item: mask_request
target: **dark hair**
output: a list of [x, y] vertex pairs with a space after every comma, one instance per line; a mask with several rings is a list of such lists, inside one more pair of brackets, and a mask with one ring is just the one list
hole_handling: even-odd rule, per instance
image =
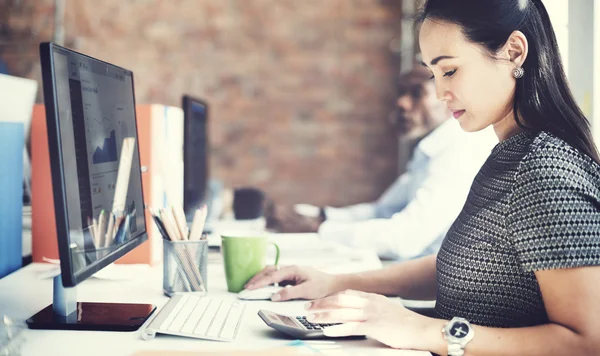
[[465, 37], [472, 42], [481, 45], [493, 56], [503, 47], [513, 31], [519, 30], [528, 38], [529, 49], [527, 57], [522, 67], [525, 71], [525, 75], [517, 81], [513, 107], [517, 124], [524, 129], [535, 131], [544, 130], [550, 132], [580, 150], [600, 164], [600, 159], [590, 129], [590, 124], [574, 100], [565, 75], [554, 31], [547, 11], [541, 0], [427, 0], [417, 18], [417, 25], [421, 24], [425, 19], [442, 20], [461, 26]]

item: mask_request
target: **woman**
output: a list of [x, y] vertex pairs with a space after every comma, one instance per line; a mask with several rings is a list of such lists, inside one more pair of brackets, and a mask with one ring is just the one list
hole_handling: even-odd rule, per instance
[[[444, 355], [596, 355], [600, 349], [600, 160], [591, 137], [589, 124], [576, 105], [566, 81], [550, 19], [540, 0], [429, 0], [423, 9], [419, 38], [424, 64], [431, 70], [439, 99], [446, 103], [464, 130], [477, 131], [492, 125], [500, 141], [476, 177], [464, 208], [448, 233], [438, 255], [395, 265], [386, 269], [354, 275], [331, 276], [314, 270], [291, 267], [275, 271], [267, 268], [249, 282], [253, 288], [284, 280], [296, 281], [295, 287], [285, 289], [273, 299], [320, 298], [309, 303], [310, 320], [321, 323], [342, 322], [346, 324], [325, 329], [330, 336], [363, 334], [396, 348], [425, 350]], [[436, 299], [437, 318], [429, 318], [409, 311], [379, 294], [416, 299]]]

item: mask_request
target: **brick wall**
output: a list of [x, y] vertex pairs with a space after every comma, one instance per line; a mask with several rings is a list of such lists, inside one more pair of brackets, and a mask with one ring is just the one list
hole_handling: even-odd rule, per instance
[[[385, 119], [394, 102], [394, 77], [399, 67], [397, 56], [389, 51], [390, 42], [400, 36], [401, 0], [67, 0], [65, 19], [65, 46], [133, 70], [136, 76], [136, 94], [138, 103], [160, 103], [179, 106], [182, 93], [188, 93], [208, 100], [212, 108], [210, 132], [212, 142], [211, 173], [224, 181], [227, 186], [253, 185], [263, 188], [278, 201], [341, 205], [376, 198], [396, 177], [397, 143]], [[37, 43], [51, 39], [54, 27], [54, 0], [0, 0], [0, 58], [7, 63], [12, 74], [40, 79]]]

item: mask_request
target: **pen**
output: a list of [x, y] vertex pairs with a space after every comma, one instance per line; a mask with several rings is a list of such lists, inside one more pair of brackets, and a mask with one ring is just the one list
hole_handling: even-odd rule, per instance
[[159, 232], [162, 235], [163, 239], [170, 240], [170, 239], [162, 222], [160, 219], [160, 217], [155, 214], [155, 213], [151, 211], [151, 214]]
[[125, 242], [125, 238], [129, 229], [130, 221], [130, 216], [128, 213], [121, 221], [118, 228], [115, 236], [115, 240], [117, 244], [122, 244]]
[[119, 215], [115, 217], [115, 224], [114, 222], [113, 230], [110, 235], [111, 237], [111, 243], [116, 240], [116, 236], [120, 227], [123, 222], [125, 218], [125, 216], [121, 215]]

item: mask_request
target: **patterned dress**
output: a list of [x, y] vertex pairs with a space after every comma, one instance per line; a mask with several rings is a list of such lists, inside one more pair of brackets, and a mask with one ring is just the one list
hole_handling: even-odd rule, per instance
[[523, 132], [501, 142], [496, 146], [476, 177], [462, 212], [449, 230], [437, 257], [438, 290], [436, 312], [442, 318], [463, 317], [475, 324], [494, 327], [523, 327], [547, 323], [548, 319], [541, 293], [534, 271], [600, 265], [600, 168], [592, 159], [555, 136], [546, 132]]

